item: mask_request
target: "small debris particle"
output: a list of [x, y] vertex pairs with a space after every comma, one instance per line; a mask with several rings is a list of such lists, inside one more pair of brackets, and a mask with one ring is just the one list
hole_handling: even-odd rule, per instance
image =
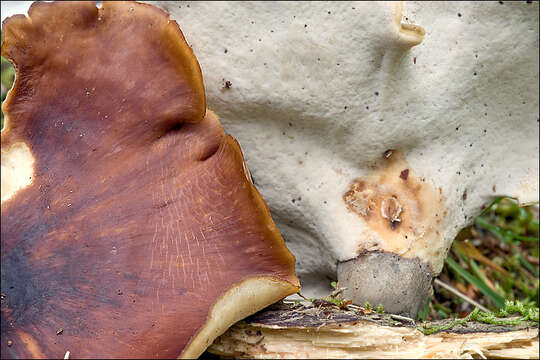
[[230, 81], [226, 81], [225, 84], [225, 88], [229, 89], [230, 87], [231, 89], [232, 83]]
[[63, 329], [61, 328], [56, 331], [56, 335], [59, 335], [63, 333]]
[[346, 106], [344, 106], [344, 109], [347, 110], [349, 108]]
[[413, 63], [416, 64], [416, 59], [418, 58], [414, 57], [413, 59]]
[[391, 157], [393, 152], [393, 150], [391, 149], [386, 150], [383, 154], [384, 158], [387, 159]]
[[328, 11], [328, 14], [331, 14], [331, 11]]
[[409, 169], [403, 169], [405, 170], [401, 171], [400, 176], [401, 179], [406, 180], [408, 179], [409, 171]]
[[376, 95], [374, 96], [379, 96], [379, 92], [377, 91], [376, 90], [374, 94]]
[[464, 190], [462, 197], [462, 198], [464, 202], [467, 198], [467, 190]]
[[291, 200], [293, 204], [294, 203], [296, 202], [296, 199], [293, 199]]
[[492, 191], [495, 192], [496, 192], [496, 185], [493, 185], [492, 187]]
[[396, 222], [401, 222], [401, 219], [399, 217], [402, 211], [402, 206], [395, 197], [391, 197], [386, 199], [381, 202], [381, 216], [389, 220], [391, 224], [392, 230], [397, 226]]
[[473, 76], [477, 76], [477, 72], [475, 72], [474, 71]]
[[499, 1], [499, 5], [500, 3], [501, 5], [505, 3], [503, 1]]
[[460, 17], [463, 15], [461, 13], [457, 13], [457, 16]]
[[9, 340], [7, 342], [8, 347], [11, 347], [13, 343], [13, 341]]
[[366, 106], [366, 110], [369, 110], [369, 106]]
[[117, 295], [123, 295], [123, 292], [121, 290], [117, 290]]
[[288, 124], [291, 128], [293, 125], [290, 121]]
[[224, 53], [228, 53], [228, 49], [224, 49]]

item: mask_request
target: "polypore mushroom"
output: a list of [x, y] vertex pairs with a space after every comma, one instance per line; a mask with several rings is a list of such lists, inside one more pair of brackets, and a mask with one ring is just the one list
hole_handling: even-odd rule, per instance
[[68, 350], [72, 357], [112, 358], [196, 357], [232, 323], [298, 290], [293, 260], [271, 218], [268, 208], [251, 182], [237, 141], [224, 133], [215, 114], [205, 109], [205, 94], [199, 65], [175, 21], [170, 21], [166, 13], [152, 6], [130, 2], [104, 2], [99, 10], [93, 2], [33, 3], [28, 16], [15, 15], [2, 23], [2, 55], [14, 62], [17, 72], [16, 81], [3, 107], [8, 120], [2, 134], [1, 313], [2, 357], [62, 357]]
[[[521, 2], [413, 2], [404, 4], [388, 2], [212, 3], [155, 2], [180, 20], [197, 53], [205, 78], [209, 106], [219, 112], [225, 128], [247, 149], [247, 159], [257, 186], [267, 201], [278, 226], [297, 261], [297, 271], [307, 295], [327, 294], [329, 279], [337, 277], [341, 286], [349, 288], [343, 294], [358, 303], [382, 303], [387, 311], [414, 315], [428, 292], [431, 279], [439, 273], [454, 236], [497, 196], [511, 196], [523, 204], [538, 202], [538, 2]], [[224, 88], [224, 80], [233, 86]]]

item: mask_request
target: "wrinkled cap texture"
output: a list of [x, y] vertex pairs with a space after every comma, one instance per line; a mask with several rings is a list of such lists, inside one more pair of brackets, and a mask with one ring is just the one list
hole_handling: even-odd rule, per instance
[[336, 262], [351, 260], [367, 252], [381, 252], [422, 261], [434, 275], [439, 273], [453, 238], [496, 196], [511, 196], [523, 204], [538, 202], [538, 103], [538, 2], [298, 2], [208, 2], [152, 2], [179, 18], [205, 74], [208, 106], [219, 113], [225, 129], [240, 141], [256, 185], [264, 197], [288, 246], [297, 258], [297, 270], [306, 296], [328, 294], [330, 280], [336, 278]]
[[68, 350], [73, 358], [153, 358], [196, 357], [234, 322], [298, 290], [292, 257], [271, 218], [268, 208], [250, 180], [238, 142], [224, 133], [216, 115], [206, 110], [204, 87], [198, 62], [175, 21], [170, 21], [166, 13], [150, 5], [131, 2], [103, 2], [99, 10], [93, 2], [33, 3], [27, 16], [15, 15], [2, 22], [2, 55], [14, 63], [17, 72], [15, 84], [2, 108], [8, 118], [2, 134], [1, 313], [2, 357], [37, 358], [61, 358]]

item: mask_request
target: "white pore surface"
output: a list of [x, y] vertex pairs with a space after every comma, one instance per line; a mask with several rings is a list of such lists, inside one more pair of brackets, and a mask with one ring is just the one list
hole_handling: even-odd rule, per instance
[[[395, 4], [390, 2], [171, 2], [152, 2], [168, 12], [179, 24], [201, 65], [205, 83], [208, 107], [219, 115], [225, 129], [239, 141], [256, 185], [271, 209], [272, 215], [297, 261], [297, 271], [307, 295], [327, 290], [327, 284], [335, 278], [336, 262], [356, 257], [361, 234], [376, 238], [363, 219], [346, 208], [342, 198], [353, 179], [368, 175], [386, 149], [397, 149], [404, 155], [412, 170], [428, 184], [443, 191], [447, 216], [438, 226], [439, 236], [433, 240], [432, 247], [445, 250], [460, 229], [467, 225], [495, 196], [506, 195], [525, 203], [538, 202], [539, 152], [538, 2], [404, 2], [402, 22], [420, 25], [427, 31], [421, 44], [413, 47], [400, 31], [395, 19]], [[432, 251], [414, 253], [430, 263], [436, 272], [441, 270], [446, 251], [434, 258]], [[2, 1], [2, 18], [6, 8], [14, 5]]]
[[2, 0], [0, 3], [0, 9], [2, 21], [7, 17], [17, 14], [26, 14], [29, 7], [32, 3], [32, 1], [6, 1]]

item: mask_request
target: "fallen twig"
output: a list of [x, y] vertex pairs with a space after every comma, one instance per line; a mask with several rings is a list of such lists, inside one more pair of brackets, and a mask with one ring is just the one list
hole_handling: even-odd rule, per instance
[[465, 301], [480, 309], [480, 310], [485, 312], [489, 312], [489, 310], [488, 309], [469, 297], [462, 293], [458, 290], [450, 285], [445, 283], [438, 279], [434, 279], [434, 283], [442, 287], [451, 292], [455, 295], [461, 298]]

